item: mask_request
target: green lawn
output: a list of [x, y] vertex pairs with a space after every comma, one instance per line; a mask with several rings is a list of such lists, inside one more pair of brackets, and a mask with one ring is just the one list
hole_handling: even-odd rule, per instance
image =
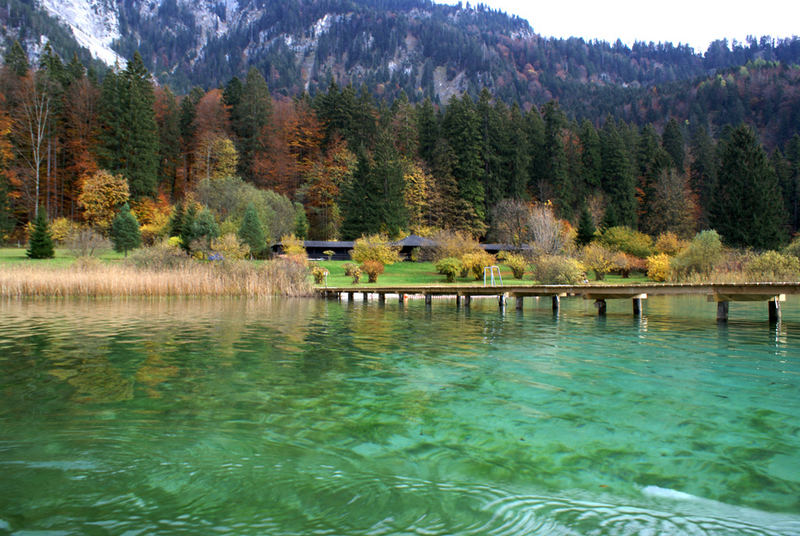
[[[433, 262], [401, 262], [386, 266], [384, 274], [380, 275], [376, 284], [368, 284], [366, 274], [362, 274], [360, 286], [368, 287], [373, 286], [416, 285], [431, 285], [446, 284], [445, 277], [437, 273]], [[343, 266], [349, 261], [318, 261], [320, 265], [329, 271], [327, 283], [328, 287], [347, 286], [352, 285], [352, 278], [345, 276]], [[625, 279], [617, 275], [607, 275], [603, 283], [614, 284], [652, 283], [644, 274], [634, 274], [630, 277]], [[514, 280], [511, 271], [501, 265], [501, 276], [505, 285], [531, 285], [536, 284], [529, 272], [523, 280]], [[470, 277], [457, 279], [455, 283], [461, 285], [468, 284], [483, 285], [483, 279], [477, 280]]]
[[[26, 255], [26, 249], [23, 247], [19, 248], [13, 247], [7, 247], [5, 248], [0, 248], [0, 266], [4, 265], [24, 263], [34, 263], [37, 265], [43, 265], [61, 267], [68, 266], [74, 262], [75, 258], [68, 250], [61, 248], [56, 248], [54, 259], [29, 259]], [[123, 258], [123, 254], [109, 251], [99, 256], [102, 261], [109, 262], [118, 261]]]

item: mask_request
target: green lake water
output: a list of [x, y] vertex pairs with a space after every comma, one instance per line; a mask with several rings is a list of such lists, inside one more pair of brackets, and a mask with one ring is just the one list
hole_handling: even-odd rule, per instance
[[85, 534], [476, 535], [800, 534], [800, 302], [790, 296], [780, 324], [768, 324], [766, 303], [732, 304], [728, 324], [717, 325], [715, 305], [700, 297], [649, 298], [642, 319], [632, 318], [630, 300], [609, 302], [608, 317], [598, 319], [591, 302], [565, 298], [559, 315], [552, 315], [549, 299], [526, 300], [524, 312], [499, 310], [495, 300], [474, 300], [471, 308], [457, 310], [453, 300], [435, 300], [430, 310], [418, 299], [405, 305], [314, 300], [171, 300], [7, 301], [0, 303], [0, 534], [29, 535]]

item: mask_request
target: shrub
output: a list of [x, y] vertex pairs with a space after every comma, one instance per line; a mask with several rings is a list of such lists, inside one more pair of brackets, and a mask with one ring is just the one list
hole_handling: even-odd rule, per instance
[[325, 250], [322, 254], [326, 256], [328, 261], [330, 261], [332, 257], [335, 253], [333, 250]]
[[682, 278], [693, 273], [697, 273], [706, 276], [710, 275], [715, 263], [720, 259], [722, 252], [722, 244], [719, 236], [717, 232], [713, 230], [708, 230], [700, 232], [696, 235], [687, 247], [676, 256], [672, 265], [677, 275]]
[[311, 268], [311, 273], [314, 279], [315, 284], [319, 285], [325, 283], [325, 277], [329, 274], [328, 270], [327, 270], [322, 267], [318, 265], [313, 265]]
[[462, 269], [462, 274], [471, 272], [475, 279], [479, 279], [483, 276], [485, 267], [495, 265], [496, 263], [496, 258], [492, 255], [481, 249], [481, 250], [466, 254], [461, 257]]
[[357, 264], [348, 262], [343, 265], [344, 272], [345, 276], [352, 277], [354, 272], [359, 269]]
[[583, 248], [581, 252], [581, 260], [586, 270], [592, 270], [595, 274], [595, 279], [599, 281], [603, 280], [605, 274], [611, 271], [614, 266], [613, 262], [614, 252], [598, 243], [592, 242]]
[[376, 283], [379, 275], [383, 273], [385, 269], [383, 264], [377, 261], [371, 260], [367, 260], [360, 267], [361, 271], [367, 274], [369, 283]]
[[352, 270], [350, 276], [351, 274], [353, 284], [359, 284], [361, 275], [362, 274], [361, 269], [356, 266], [356, 268]]
[[421, 247], [419, 253], [418, 260], [429, 260], [435, 262], [447, 258], [461, 258], [464, 254], [480, 251], [481, 249], [479, 242], [466, 232], [441, 230], [435, 233], [431, 236], [431, 240], [436, 244], [431, 247]]
[[606, 229], [602, 234], [600, 238], [601, 243], [611, 249], [621, 251], [640, 258], [645, 258], [649, 256], [653, 253], [653, 241], [650, 236], [627, 227], [620, 226]]
[[212, 239], [211, 244], [211, 250], [222, 257], [223, 260], [242, 260], [250, 255], [249, 247], [245, 244], [241, 243], [235, 233], [227, 233], [216, 239]]
[[387, 235], [377, 235], [363, 236], [355, 241], [354, 245], [354, 249], [350, 251], [351, 259], [357, 263], [362, 264], [368, 260], [377, 261], [384, 265], [390, 265], [396, 262], [400, 261], [400, 247], [390, 246]]
[[307, 254], [302, 240], [298, 238], [293, 234], [289, 234], [281, 237], [282, 248], [285, 255], [299, 255], [306, 256]]
[[670, 265], [671, 257], [665, 253], [661, 253], [647, 257], [647, 277], [654, 281], [661, 282], [666, 281], [670, 274]]
[[621, 252], [617, 252], [613, 254], [611, 261], [612, 263], [612, 270], [619, 272], [623, 278], [629, 278], [631, 271], [646, 271], [646, 260]]
[[746, 263], [745, 267], [745, 271], [748, 277], [754, 281], [797, 281], [800, 276], [800, 259], [790, 255], [785, 255], [775, 251], [766, 251]]
[[525, 258], [519, 254], [503, 252], [503, 264], [508, 267], [512, 271], [514, 278], [520, 280], [524, 278], [524, 274], [527, 269], [528, 264]]
[[190, 258], [179, 249], [170, 244], [169, 241], [162, 241], [151, 246], [135, 250], [128, 258], [128, 263], [139, 269], [152, 270], [160, 270], [180, 268], [187, 266], [191, 262]]
[[111, 248], [110, 242], [102, 235], [93, 229], [86, 227], [80, 227], [75, 229], [65, 241], [65, 245], [73, 256], [80, 258], [98, 255]]
[[452, 257], [448, 257], [438, 261], [435, 266], [438, 273], [444, 275], [448, 283], [454, 282], [457, 275], [461, 273], [463, 269], [463, 265], [459, 259]]
[[655, 249], [656, 253], [669, 255], [670, 256], [675, 256], [688, 245], [687, 241], [679, 239], [675, 233], [669, 231], [659, 235], [656, 240], [655, 245]]
[[797, 258], [800, 258], [800, 235], [791, 241], [789, 245], [784, 248], [783, 253], [786, 255], [790, 255]]
[[33, 229], [29, 241], [29, 247], [26, 253], [29, 258], [34, 259], [45, 259], [54, 257], [54, 247], [53, 240], [50, 233], [49, 226], [46, 215], [43, 208], [40, 208], [34, 224]]
[[583, 280], [584, 266], [577, 260], [569, 257], [550, 255], [539, 256], [533, 266], [534, 274], [535, 279], [541, 283], [546, 284], [577, 284]]
[[50, 225], [50, 231], [52, 239], [57, 243], [61, 244], [64, 243], [75, 230], [77, 228], [76, 224], [67, 218], [62, 217], [54, 220]]

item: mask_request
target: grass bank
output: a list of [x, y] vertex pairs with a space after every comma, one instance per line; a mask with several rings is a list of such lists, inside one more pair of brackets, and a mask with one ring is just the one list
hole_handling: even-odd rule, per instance
[[[433, 285], [443, 285], [447, 284], [444, 276], [437, 272], [433, 262], [399, 262], [385, 267], [385, 272], [378, 277], [377, 283], [367, 283], [367, 274], [362, 274], [361, 281], [357, 286], [367, 288], [374, 286]], [[348, 286], [353, 285], [352, 278], [344, 275], [344, 265], [352, 261], [321, 261], [317, 263], [329, 272], [327, 283], [329, 287]], [[652, 283], [644, 274], [636, 273], [627, 278], [612, 274], [607, 275], [601, 283], [608, 284], [634, 284], [647, 282]], [[522, 280], [513, 279], [512, 271], [501, 265], [500, 272], [505, 285], [531, 285], [538, 284], [528, 272]], [[470, 285], [483, 286], [483, 280], [475, 280], [472, 276], [464, 278], [457, 278], [453, 285]]]
[[190, 262], [181, 267], [156, 270], [143, 270], [120, 263], [76, 262], [60, 266], [56, 264], [14, 263], [0, 264], [0, 297], [13, 298], [32, 297], [138, 297], [191, 296], [207, 296], [211, 297], [234, 296], [259, 298], [279, 295], [286, 296], [302, 296], [311, 294], [312, 287], [303, 268], [288, 262], [276, 261], [257, 265], [245, 262], [218, 264]]

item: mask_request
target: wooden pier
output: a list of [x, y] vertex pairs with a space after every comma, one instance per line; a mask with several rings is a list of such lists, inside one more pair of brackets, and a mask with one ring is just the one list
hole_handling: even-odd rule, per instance
[[613, 299], [632, 299], [632, 313], [637, 316], [643, 314], [642, 302], [649, 296], [706, 295], [709, 302], [717, 303], [717, 321], [724, 322], [728, 321], [729, 301], [763, 301], [768, 303], [768, 317], [771, 322], [779, 322], [781, 313], [780, 305], [788, 294], [800, 294], [800, 282], [779, 283], [654, 284], [633, 284], [607, 285], [595, 284], [573, 285], [530, 285], [485, 287], [470, 285], [393, 286], [389, 287], [371, 286], [323, 287], [316, 289], [317, 296], [340, 299], [346, 294], [352, 302], [356, 293], [362, 293], [365, 301], [371, 295], [377, 295], [379, 302], [384, 303], [387, 295], [395, 295], [402, 304], [410, 296], [423, 296], [426, 305], [431, 305], [433, 296], [454, 296], [457, 307], [469, 307], [472, 297], [496, 297], [500, 308], [505, 307], [509, 298], [515, 298], [515, 308], [521, 311], [525, 297], [551, 297], [553, 311], [558, 313], [561, 298], [573, 296], [594, 301], [599, 315], [606, 315], [606, 301]]

